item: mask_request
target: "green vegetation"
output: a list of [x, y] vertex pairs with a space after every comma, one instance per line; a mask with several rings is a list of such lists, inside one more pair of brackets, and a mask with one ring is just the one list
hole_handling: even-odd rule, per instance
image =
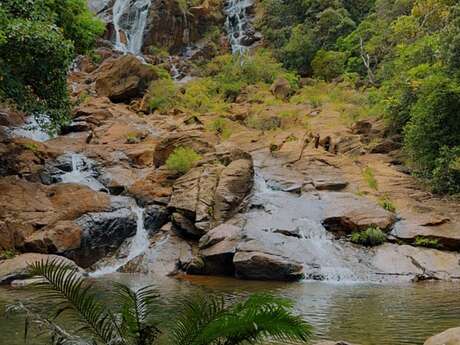
[[142, 139], [138, 133], [129, 133], [126, 138], [126, 143], [129, 144], [137, 144], [141, 142], [142, 140]]
[[13, 250], [0, 250], [0, 260], [9, 259], [10, 259], [16, 256], [16, 252]]
[[173, 81], [168, 74], [168, 78], [159, 79], [152, 82], [150, 86], [147, 94], [148, 100], [148, 107], [151, 112], [156, 110], [163, 111], [169, 109], [173, 104], [173, 100], [177, 92], [176, 87]]
[[382, 197], [380, 197], [378, 201], [380, 206], [386, 210], [390, 212], [395, 213], [396, 211], [396, 207], [386, 194]]
[[22, 146], [27, 150], [31, 151], [35, 153], [38, 152], [38, 148], [39, 149], [37, 144], [35, 143], [24, 143]]
[[84, 53], [89, 51], [98, 35], [104, 31], [104, 25], [93, 17], [87, 8], [86, 0], [38, 0], [34, 1], [12, 0], [3, 0], [0, 5], [0, 101], [12, 100], [20, 109], [37, 114], [48, 114], [52, 120], [50, 125], [57, 127], [66, 122], [70, 110], [70, 106], [67, 92], [67, 72], [75, 53]]
[[[111, 345], [144, 345], [163, 344], [186, 345], [215, 345], [226, 344], [231, 345], [263, 343], [269, 339], [282, 343], [306, 343], [312, 335], [311, 326], [300, 317], [293, 314], [291, 302], [285, 299], [266, 295], [253, 295], [240, 302], [229, 304], [225, 302], [224, 298], [208, 296], [204, 297], [198, 296], [179, 299], [174, 309], [169, 312], [167, 320], [161, 320], [158, 314], [160, 298], [151, 285], [135, 291], [121, 284], [114, 284], [111, 292], [103, 294], [95, 286], [66, 264], [52, 261], [34, 263], [30, 267], [30, 274], [44, 278], [44, 283], [39, 284], [40, 300], [46, 307], [47, 315], [37, 314], [22, 303], [8, 309], [26, 313], [25, 339], [33, 330], [34, 325], [38, 324], [42, 333], [47, 330], [54, 344]], [[64, 329], [56, 323], [59, 317], [72, 318], [74, 329]], [[105, 301], [110, 301], [110, 309]]]
[[219, 136], [223, 139], [227, 139], [231, 136], [232, 132], [230, 126], [230, 120], [226, 119], [222, 117], [218, 117], [218, 118], [212, 121], [207, 127], [207, 129]]
[[376, 178], [375, 177], [373, 169], [370, 167], [368, 166], [363, 170], [362, 175], [363, 177], [369, 187], [370, 188], [376, 191], [378, 190], [378, 182]]
[[442, 246], [441, 245], [437, 239], [432, 239], [421, 236], [417, 236], [414, 242], [415, 247], [416, 246], [430, 248], [438, 249]]
[[351, 235], [350, 239], [353, 243], [371, 247], [380, 245], [384, 243], [387, 239], [386, 235], [380, 228], [376, 227], [371, 227], [363, 231], [359, 232], [355, 232]]
[[460, 192], [460, 178], [456, 163], [460, 158], [460, 114], [458, 110], [460, 103], [460, 5], [456, 0], [360, 0], [355, 1], [337, 0], [324, 1], [320, 0], [263, 0], [263, 5], [265, 12], [257, 27], [263, 32], [275, 55], [288, 68], [293, 69], [306, 76], [313, 76], [328, 81], [341, 79], [353, 86], [364, 86], [368, 88], [375, 114], [383, 117], [392, 131], [403, 134], [407, 161], [418, 175], [430, 182], [435, 192], [455, 194]]
[[194, 167], [197, 162], [202, 158], [197, 152], [190, 148], [179, 147], [174, 150], [168, 158], [166, 162], [166, 165], [168, 169], [175, 171], [181, 174], [184, 174]]

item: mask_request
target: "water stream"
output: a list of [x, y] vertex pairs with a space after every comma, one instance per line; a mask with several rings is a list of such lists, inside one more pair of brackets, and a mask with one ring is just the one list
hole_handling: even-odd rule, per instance
[[132, 210], [135, 214], [137, 218], [136, 234], [130, 239], [128, 239], [127, 250], [126, 249], [127, 254], [125, 257], [118, 259], [111, 263], [103, 266], [98, 269], [94, 272], [89, 275], [92, 277], [99, 277], [117, 272], [118, 270], [133, 259], [142, 254], [148, 249], [149, 245], [149, 239], [147, 230], [145, 229], [144, 220], [144, 209], [137, 206], [133, 206]]
[[20, 127], [14, 128], [11, 130], [12, 136], [23, 137], [28, 138], [38, 142], [44, 142], [51, 139], [52, 137], [49, 132], [44, 129], [50, 122], [49, 118], [40, 114], [41, 124], [37, 121], [37, 116], [30, 116], [26, 119], [24, 124]]
[[116, 0], [113, 7], [113, 20], [115, 32], [115, 49], [116, 49], [124, 53], [131, 53], [135, 55], [141, 54], [144, 33], [152, 0]]
[[244, 54], [248, 49], [248, 45], [244, 41], [247, 33], [250, 27], [250, 18], [248, 14], [248, 10], [253, 4], [253, 0], [228, 0], [224, 10], [226, 17], [225, 27], [232, 49], [233, 54]]

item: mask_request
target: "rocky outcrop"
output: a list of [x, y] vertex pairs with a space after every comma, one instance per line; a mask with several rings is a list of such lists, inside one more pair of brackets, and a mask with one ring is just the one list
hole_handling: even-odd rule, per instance
[[201, 155], [215, 151], [215, 144], [217, 144], [217, 137], [198, 131], [188, 131], [186, 132], [176, 132], [169, 134], [159, 142], [155, 149], [153, 156], [154, 156], [154, 164], [157, 168], [163, 165], [174, 150], [179, 147], [191, 148]]
[[418, 238], [434, 240], [440, 248], [458, 251], [460, 248], [460, 234], [457, 227], [457, 224], [450, 223], [449, 219], [443, 218], [434, 218], [427, 222], [420, 218], [416, 221], [407, 221], [405, 220], [397, 223], [391, 233], [392, 236], [406, 243], [414, 244]]
[[252, 189], [253, 181], [253, 164], [250, 155], [240, 150], [221, 152], [207, 155], [198, 165], [176, 181], [173, 187], [173, 193], [168, 207], [173, 211], [173, 223], [178, 231], [193, 238], [199, 238], [212, 228], [224, 222], [238, 211], [243, 201]]
[[125, 239], [134, 235], [136, 231], [137, 218], [135, 213], [131, 209], [124, 208], [111, 212], [85, 214], [75, 222], [81, 229], [81, 244], [78, 249], [67, 252], [64, 254], [78, 263], [81, 267], [88, 267], [95, 263], [102, 258], [118, 249]]
[[[0, 247], [5, 249], [20, 248], [24, 245], [24, 241], [36, 232], [44, 231], [42, 241], [49, 243], [46, 237], [61, 236], [54, 232], [60, 227], [58, 233], [63, 234], [66, 230], [63, 222], [58, 226], [57, 222], [74, 220], [89, 212], [102, 212], [110, 209], [110, 199], [106, 194], [93, 191], [85, 186], [70, 184], [61, 184], [49, 186], [30, 182], [14, 177], [0, 178], [0, 220], [0, 225], [3, 229], [1, 238]], [[37, 234], [30, 239], [39, 240], [41, 235]], [[58, 244], [56, 248], [62, 248]], [[52, 230], [54, 226], [58, 227]]]
[[261, 252], [238, 252], [235, 256], [233, 262], [235, 266], [235, 276], [242, 279], [261, 280], [294, 281], [300, 280], [304, 277], [302, 265], [291, 260], [282, 257]]
[[456, 327], [458, 328], [452, 328], [445, 331], [441, 333], [427, 339], [424, 345], [456, 345], [460, 344], [460, 327]]
[[165, 47], [172, 53], [178, 53], [183, 48], [188, 46], [204, 37], [209, 28], [214, 25], [223, 26], [224, 18], [221, 9], [221, 1], [209, 0], [203, 1], [201, 5], [188, 8], [184, 10], [180, 5], [178, 1], [172, 0], [161, 1], [153, 2], [150, 9], [149, 20], [144, 36], [144, 51], [148, 46]]
[[372, 226], [375, 226], [385, 231], [389, 230], [395, 222], [396, 218], [394, 214], [387, 211], [378, 205], [367, 199], [350, 193], [322, 193], [322, 199], [325, 203], [325, 212], [322, 223], [327, 230], [339, 235], [347, 234], [356, 231], [362, 231]]
[[36, 254], [32, 253], [27, 253], [16, 256], [11, 259], [0, 261], [0, 285], [8, 283], [16, 279], [22, 279], [31, 277], [28, 271], [29, 264], [32, 264], [36, 262], [57, 260], [56, 261], [64, 263], [71, 266], [75, 267], [76, 270], [81, 270], [74, 262], [61, 256], [51, 255]]
[[141, 98], [152, 81], [159, 77], [151, 65], [144, 64], [133, 55], [124, 55], [123, 57], [108, 59], [94, 72], [96, 76], [96, 83], [95, 85], [98, 95], [107, 97], [114, 102], [128, 102], [135, 98]]

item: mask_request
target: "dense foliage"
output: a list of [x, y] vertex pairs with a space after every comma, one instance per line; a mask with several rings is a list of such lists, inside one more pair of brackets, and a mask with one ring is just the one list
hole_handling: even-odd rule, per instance
[[277, 57], [289, 68], [294, 68], [304, 75], [310, 75], [329, 81], [340, 78], [373, 88], [372, 98], [376, 108], [388, 122], [390, 129], [403, 134], [408, 161], [419, 175], [429, 179], [437, 192], [459, 193], [460, 189], [459, 169], [460, 123], [459, 99], [460, 73], [460, 5], [454, 0], [362, 0], [358, 1], [336, 0], [321, 1], [317, 0], [263, 0], [265, 14], [258, 24], [272, 46]]
[[0, 3], [0, 101], [11, 100], [20, 108], [33, 113], [47, 113], [51, 117], [53, 125], [57, 125], [65, 121], [69, 111], [69, 104], [66, 81], [67, 72], [75, 53], [85, 53], [91, 48], [97, 37], [104, 29], [103, 24], [94, 18], [87, 8], [85, 0], [5, 0]]

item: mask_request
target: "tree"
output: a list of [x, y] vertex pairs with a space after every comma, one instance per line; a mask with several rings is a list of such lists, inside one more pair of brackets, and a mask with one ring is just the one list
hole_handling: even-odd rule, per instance
[[[98, 291], [68, 264], [56, 261], [41, 261], [30, 265], [30, 273], [43, 278], [44, 282], [39, 284], [42, 300], [47, 306], [56, 305], [54, 313], [56, 317], [64, 313], [73, 319], [78, 327], [76, 336], [64, 330], [49, 318], [31, 313], [27, 307], [21, 306], [17, 309], [26, 311], [28, 316], [39, 320], [40, 324], [47, 326], [58, 341], [53, 344], [65, 345], [78, 339], [80, 344], [127, 345], [149, 345], [156, 344], [161, 333], [159, 320], [155, 319], [158, 296], [150, 285], [134, 292], [122, 284], [115, 284], [110, 297], [115, 309], [111, 310], [102, 302]], [[292, 314], [292, 303], [284, 299], [267, 295], [254, 295], [239, 303], [227, 304], [222, 297], [203, 296], [199, 297], [181, 299], [178, 304], [177, 317], [163, 325], [170, 330], [167, 337], [173, 345], [237, 345], [245, 343], [258, 343], [269, 338], [282, 342], [296, 342], [305, 343], [311, 338], [311, 326], [300, 317]]]

